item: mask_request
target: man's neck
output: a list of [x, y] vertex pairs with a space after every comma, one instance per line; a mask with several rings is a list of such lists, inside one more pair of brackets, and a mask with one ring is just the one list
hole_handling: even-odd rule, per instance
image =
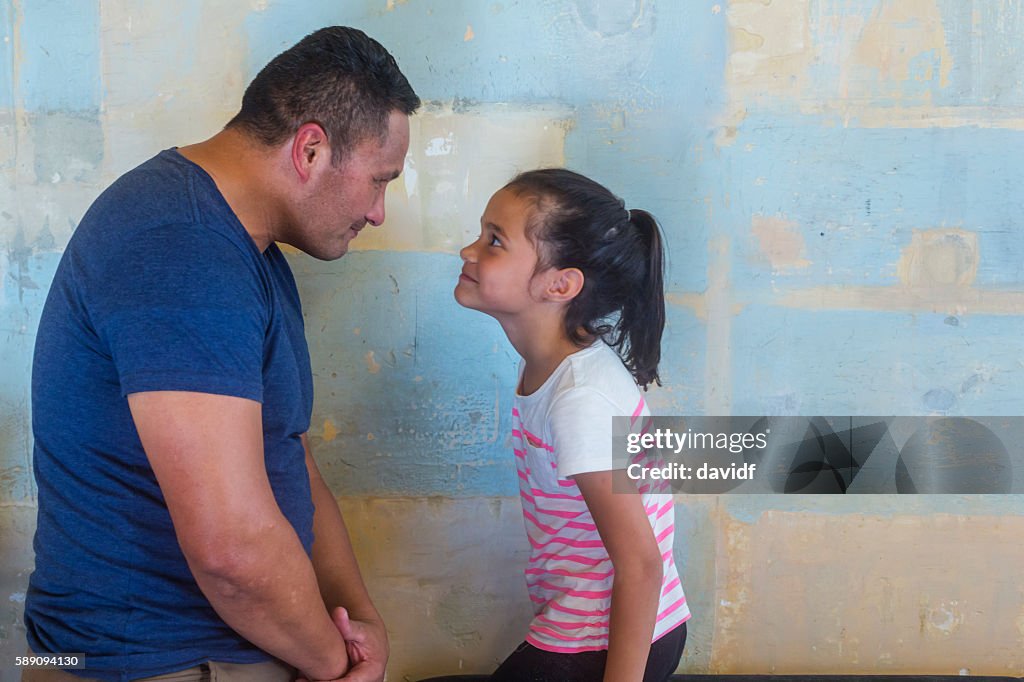
[[243, 133], [229, 128], [200, 143], [179, 148], [178, 152], [187, 159], [201, 167], [212, 179], [228, 204], [261, 252], [266, 250], [275, 240], [276, 228], [279, 222], [277, 203], [270, 178], [276, 168], [273, 152], [258, 146]]

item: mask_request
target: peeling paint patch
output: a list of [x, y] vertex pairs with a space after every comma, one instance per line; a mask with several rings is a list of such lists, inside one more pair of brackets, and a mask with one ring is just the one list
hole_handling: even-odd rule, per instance
[[371, 250], [456, 252], [478, 233], [478, 219], [491, 195], [522, 169], [565, 165], [565, 139], [575, 120], [572, 109], [558, 106], [475, 105], [462, 102], [428, 103], [410, 122], [410, 151], [405, 164], [406, 173], [413, 168], [413, 174], [405, 179], [405, 191], [389, 191], [386, 197], [386, 221], [381, 230], [364, 231], [351, 247], [353, 252]]
[[902, 286], [890, 287], [818, 287], [783, 293], [775, 302], [786, 307], [811, 309], [930, 312], [961, 317], [967, 314], [1024, 315], [1024, 292], [984, 291], [971, 288], [959, 289], [951, 291], [938, 288], [915, 289]]
[[236, 113], [250, 70], [246, 34], [239, 29], [252, 11], [249, 3], [207, 3], [194, 0], [172, 3], [158, 3], [140, 12], [134, 2], [99, 2], [101, 67], [103, 76], [103, 105], [100, 109], [104, 130], [116, 130], [119, 134], [104, 136], [104, 173], [113, 178], [153, 155], [155, 150], [202, 140], [222, 127]]
[[326, 419], [324, 420], [322, 437], [323, 441], [328, 442], [332, 441], [338, 436], [338, 431], [335, 425], [331, 419]]
[[[882, 660], [891, 671], [936, 674], [949, 671], [949, 642], [985, 642], [984, 648], [971, 647], [972, 670], [1021, 671], [1020, 634], [1016, 628], [993, 628], [991, 623], [1012, 623], [1021, 616], [1024, 600], [1012, 568], [1024, 560], [1024, 551], [1013, 539], [1024, 531], [1024, 520], [1015, 515], [971, 516], [936, 513], [881, 518], [864, 513], [845, 514], [839, 517], [805, 511], [787, 512], [767, 510], [747, 525], [725, 515], [720, 520], [719, 581], [721, 599], [731, 604], [718, 606], [716, 628], [716, 674], [734, 674], [769, 671], [777, 673], [874, 673]], [[990, 570], [991, 580], [965, 582], [962, 576], [979, 574]], [[901, 643], [898, 658], [892, 659], [893, 643]]]
[[728, 237], [714, 237], [708, 244], [708, 261], [707, 288], [704, 303], [707, 314], [705, 386], [705, 409], [708, 414], [731, 414], [732, 390], [732, 351], [731, 334], [732, 326], [730, 266], [731, 243]]
[[375, 359], [375, 355], [374, 351], [368, 351], [364, 357], [369, 373], [374, 374], [379, 373], [381, 366]]
[[645, 20], [645, 11], [649, 0], [632, 0], [632, 2], [622, 1], [614, 3], [594, 3], [589, 0], [575, 0], [574, 5], [580, 20], [587, 28], [602, 37], [606, 38], [625, 34], [640, 27]]
[[[971, 11], [933, 0], [909, 0], [897, 2], [839, 3], [796, 0], [775, 3], [756, 0], [731, 0], [726, 11], [729, 43], [726, 77], [731, 102], [723, 113], [718, 144], [729, 145], [734, 121], [748, 109], [764, 107], [821, 116], [830, 124], [876, 127], [956, 127], [966, 125], [1019, 129], [1024, 123], [1018, 107], [989, 107], [1021, 85], [992, 84], [991, 71], [1007, 72], [1004, 63], [1015, 62], [1014, 28], [988, 32], [988, 22], [978, 25], [978, 9], [973, 20], [963, 16]], [[977, 45], [989, 45], [995, 49], [987, 51]], [[1013, 26], [1014, 19], [1005, 17], [1008, 26]], [[972, 92], [980, 86], [985, 93]], [[957, 64], [954, 55], [966, 63]]]
[[1007, 315], [1024, 315], [1024, 292], [981, 289], [973, 287], [980, 264], [980, 254], [977, 233], [968, 230], [944, 228], [913, 231], [910, 245], [904, 249], [896, 266], [900, 284], [892, 287], [817, 287], [783, 293], [777, 302], [784, 306], [801, 308], [894, 311], [928, 311], [946, 315], [945, 324], [960, 327], [962, 317], [967, 313]]
[[[939, 88], [948, 85], [952, 60], [947, 48], [941, 12], [935, 0], [901, 0], [897, 2], [881, 2], [861, 30], [851, 54], [851, 64], [863, 66], [878, 74], [877, 83], [889, 89], [878, 94], [901, 98], [908, 82], [915, 79], [932, 81], [937, 75]], [[917, 65], [923, 56], [935, 62], [934, 73], [929, 64], [922, 73], [917, 71]], [[873, 84], [864, 83], [863, 87], [873, 87]], [[852, 92], [853, 97], [862, 93]]]
[[466, 30], [463, 37], [464, 42], [468, 42], [473, 40], [475, 36], [473, 29], [471, 25], [467, 25]]
[[767, 257], [774, 271], [782, 271], [795, 268], [802, 268], [810, 265], [810, 261], [802, 257], [806, 248], [804, 240], [797, 223], [778, 216], [774, 217], [759, 215], [753, 216], [751, 231], [758, 240], [761, 253]]
[[974, 281], [978, 270], [979, 258], [977, 233], [956, 229], [934, 229], [930, 230], [917, 230], [913, 232], [911, 244], [904, 250], [897, 267], [900, 279], [905, 285], [913, 287], [953, 286], [958, 287], [969, 287]]

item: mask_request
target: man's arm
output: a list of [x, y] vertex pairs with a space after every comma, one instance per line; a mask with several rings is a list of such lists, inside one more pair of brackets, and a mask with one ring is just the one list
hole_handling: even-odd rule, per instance
[[168, 507], [181, 549], [202, 592], [227, 624], [257, 647], [299, 669], [311, 679], [333, 679], [341, 676], [349, 665], [344, 641], [324, 606], [313, 567], [293, 529], [278, 507], [267, 477], [264, 463], [261, 404], [243, 398], [192, 392], [156, 391], [130, 394], [127, 399], [139, 435]]
[[337, 607], [344, 607], [356, 630], [343, 631], [349, 641], [353, 667], [350, 679], [369, 680], [382, 679], [389, 652], [386, 630], [380, 615], [372, 603], [361, 576], [343, 519], [334, 496], [324, 481], [312, 456], [307, 437], [304, 433], [302, 440], [306, 453], [306, 463], [309, 474], [312, 498], [315, 506], [312, 560], [323, 601], [332, 615]]

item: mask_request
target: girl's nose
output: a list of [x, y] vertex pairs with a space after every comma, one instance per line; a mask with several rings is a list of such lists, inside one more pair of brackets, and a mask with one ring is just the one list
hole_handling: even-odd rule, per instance
[[465, 262], [469, 262], [473, 260], [474, 255], [473, 248], [476, 242], [474, 242], [467, 245], [460, 250], [459, 254], [461, 259]]

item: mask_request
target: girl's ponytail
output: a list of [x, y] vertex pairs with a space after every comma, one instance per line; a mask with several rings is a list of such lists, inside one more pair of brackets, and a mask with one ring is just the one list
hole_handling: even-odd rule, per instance
[[661, 340], [665, 324], [664, 269], [663, 241], [658, 223], [649, 212], [639, 209], [631, 209], [629, 213], [629, 222], [637, 231], [646, 250], [647, 271], [640, 280], [631, 304], [623, 306], [619, 327], [620, 339], [626, 342], [621, 350], [624, 361], [639, 385], [645, 388], [651, 383], [661, 384], [658, 372], [661, 350]]

